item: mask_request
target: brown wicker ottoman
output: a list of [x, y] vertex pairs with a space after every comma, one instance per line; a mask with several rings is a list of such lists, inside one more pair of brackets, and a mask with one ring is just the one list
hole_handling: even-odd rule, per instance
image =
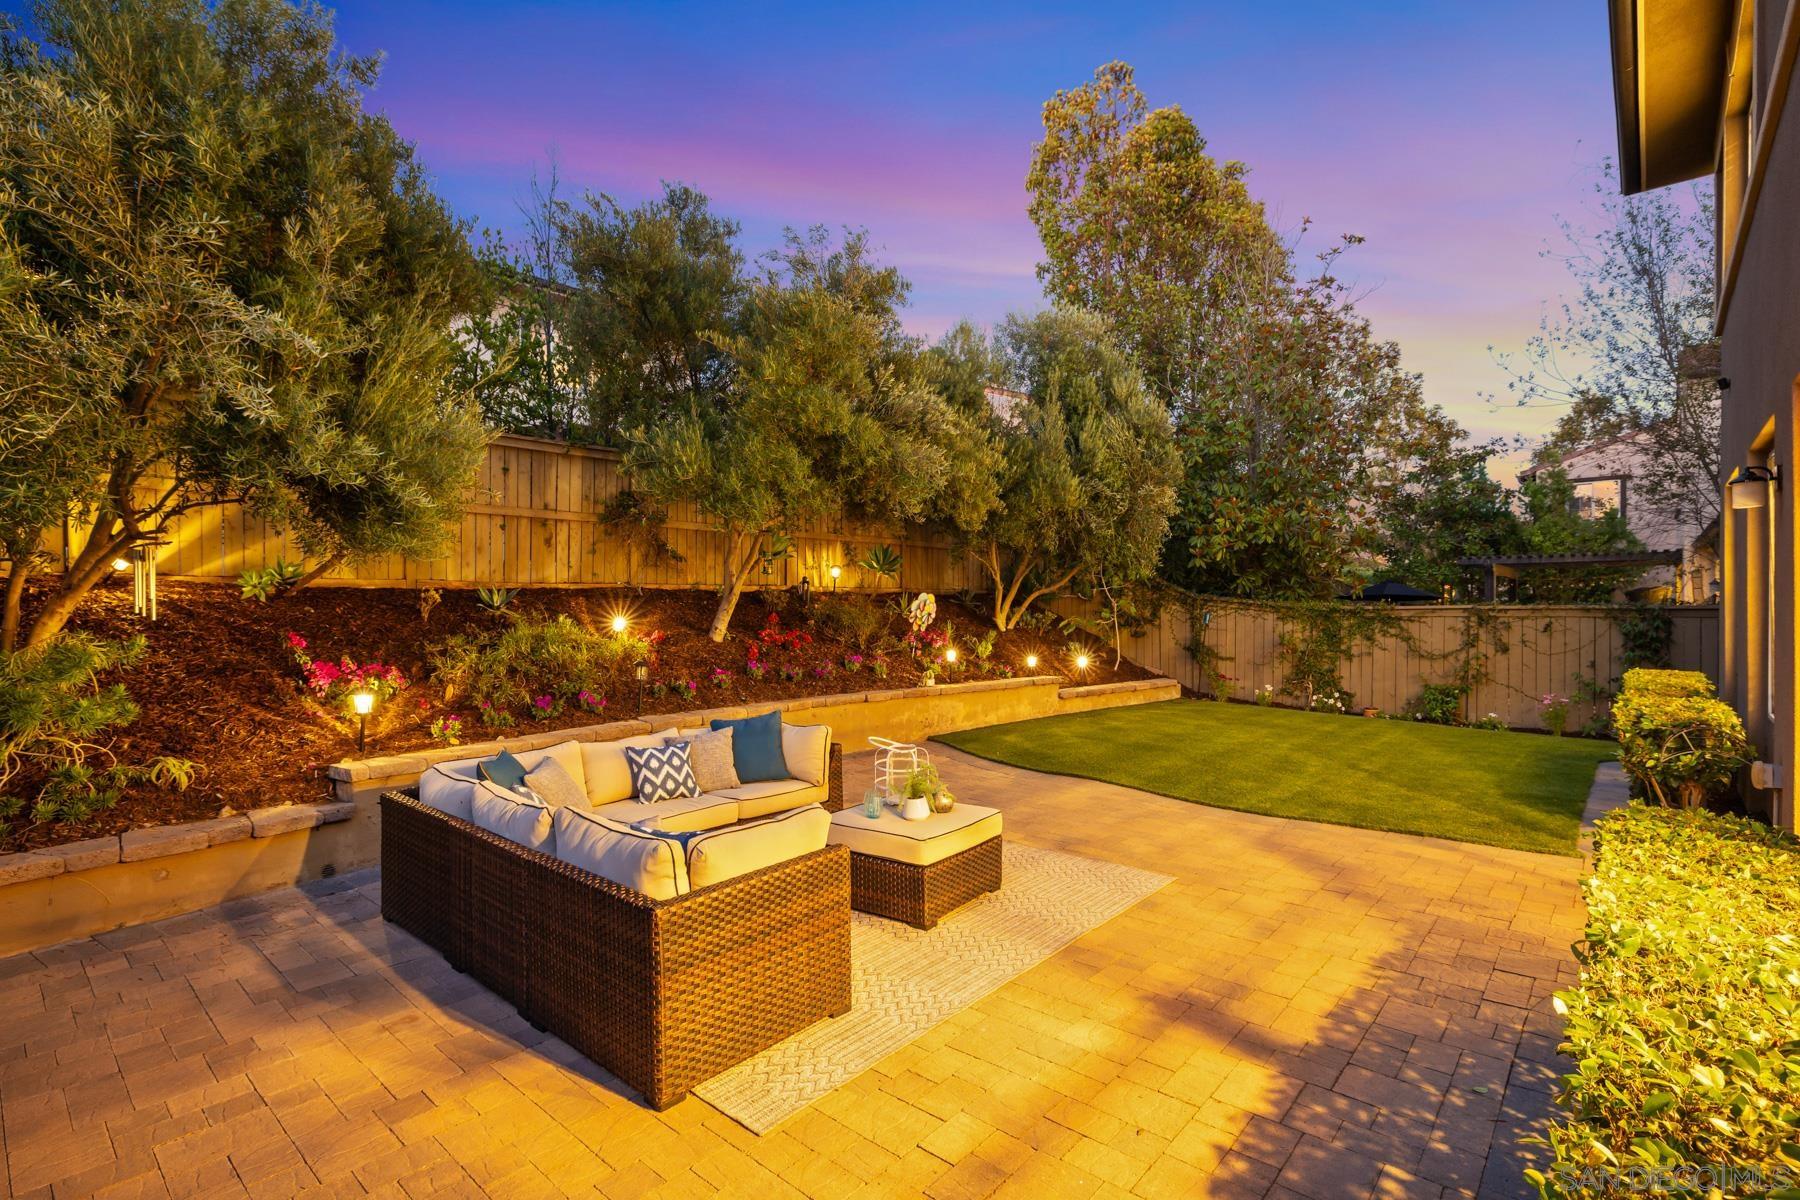
[[1002, 882], [1003, 831], [999, 810], [961, 803], [949, 812], [914, 822], [903, 821], [891, 808], [872, 821], [857, 807], [834, 813], [830, 841], [851, 849], [851, 902], [853, 909], [925, 929], [933, 928], [943, 916], [985, 893], [998, 890]]

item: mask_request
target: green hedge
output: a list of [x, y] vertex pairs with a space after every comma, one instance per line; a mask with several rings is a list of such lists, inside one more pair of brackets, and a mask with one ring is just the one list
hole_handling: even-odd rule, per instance
[[[1800, 1198], [1800, 909], [1800, 843], [1786, 833], [1737, 817], [1632, 806], [1598, 822], [1596, 872], [1583, 884], [1589, 912], [1580, 984], [1555, 996], [1566, 1021], [1564, 1052], [1578, 1063], [1558, 1097], [1564, 1111], [1547, 1133], [1553, 1166], [1526, 1174], [1546, 1198], [1643, 1194], [1648, 1173], [1662, 1171], [1666, 1193], [1680, 1192], [1669, 1180], [1698, 1181], [1697, 1196], [1718, 1185], [1723, 1195]], [[1701, 1167], [1736, 1169], [1736, 1180], [1694, 1172]]]
[[1662, 802], [1692, 807], [1726, 793], [1738, 771], [1756, 756], [1732, 707], [1715, 698], [1713, 684], [1700, 672], [1635, 669], [1625, 672], [1620, 694], [1611, 707], [1614, 731], [1620, 746], [1620, 761], [1633, 782], [1635, 794]]

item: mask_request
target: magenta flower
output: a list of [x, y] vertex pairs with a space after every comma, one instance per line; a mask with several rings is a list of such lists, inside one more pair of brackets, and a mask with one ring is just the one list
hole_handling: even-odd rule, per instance
[[536, 697], [533, 703], [540, 711], [547, 712], [554, 706], [554, 698], [547, 694]]

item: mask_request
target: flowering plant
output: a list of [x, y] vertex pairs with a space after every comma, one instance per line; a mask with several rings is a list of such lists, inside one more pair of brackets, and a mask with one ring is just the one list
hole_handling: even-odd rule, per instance
[[1275, 689], [1273, 684], [1265, 684], [1254, 690], [1253, 695], [1256, 704], [1266, 707], [1273, 706], [1275, 699]]
[[861, 670], [864, 664], [864, 659], [862, 655], [853, 653], [846, 656], [843, 660], [843, 667], [848, 671], [855, 672]]
[[576, 700], [585, 709], [592, 712], [603, 711], [607, 704], [606, 699], [586, 689], [582, 689], [577, 693]]
[[1349, 698], [1348, 694], [1334, 689], [1328, 689], [1313, 693], [1312, 702], [1312, 707], [1316, 710], [1334, 711], [1340, 713], [1345, 712]]
[[697, 695], [698, 686], [694, 680], [682, 680], [676, 682], [673, 686], [674, 691], [679, 695], [691, 699]]
[[462, 728], [462, 717], [453, 713], [439, 716], [432, 723], [429, 729], [429, 735], [436, 741], [446, 746], [454, 746], [460, 744]]
[[711, 683], [717, 688], [723, 689], [729, 685], [732, 679], [732, 673], [719, 667], [713, 667], [710, 676]]
[[309, 652], [307, 639], [290, 630], [284, 639], [301, 673], [305, 687], [316, 700], [330, 706], [341, 706], [354, 692], [365, 691], [373, 693], [378, 702], [385, 701], [410, 685], [398, 667], [374, 661], [360, 664], [346, 655], [335, 662], [313, 658]]
[[1548, 692], [1539, 699], [1540, 716], [1545, 726], [1554, 736], [1561, 737], [1565, 732], [1570, 711], [1570, 698], [1554, 692]]

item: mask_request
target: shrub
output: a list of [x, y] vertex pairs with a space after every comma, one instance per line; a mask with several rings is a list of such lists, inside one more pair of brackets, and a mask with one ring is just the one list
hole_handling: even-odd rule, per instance
[[285, 640], [301, 672], [306, 689], [315, 700], [334, 710], [344, 709], [351, 695], [360, 691], [370, 691], [381, 704], [409, 686], [409, 681], [398, 667], [376, 661], [360, 663], [346, 655], [335, 661], [311, 658], [307, 640], [296, 632], [285, 634]]
[[1419, 695], [1407, 707], [1407, 712], [1414, 720], [1443, 725], [1453, 725], [1460, 723], [1462, 702], [1469, 688], [1458, 684], [1425, 684]]
[[247, 570], [240, 573], [238, 579], [242, 598], [266, 602], [274, 595], [298, 582], [305, 574], [305, 566], [278, 558], [274, 563], [264, 568]]
[[1721, 1187], [1719, 1194], [1792, 1196], [1800, 1168], [1800, 1043], [1795, 1037], [1795, 982], [1800, 976], [1800, 845], [1791, 836], [1742, 818], [1632, 806], [1598, 822], [1596, 872], [1583, 885], [1589, 913], [1580, 984], [1555, 996], [1566, 1021], [1564, 1051], [1577, 1065], [1564, 1079], [1558, 1101], [1565, 1114], [1548, 1129], [1551, 1165], [1526, 1174], [1544, 1197], [1623, 1195], [1648, 1171], [1761, 1170], [1762, 1180]]
[[1621, 682], [1621, 695], [1638, 694], [1674, 697], [1711, 697], [1716, 694], [1713, 683], [1703, 672], [1695, 671], [1640, 668], [1632, 668], [1623, 674]]
[[893, 617], [893, 611], [886, 606], [857, 597], [845, 596], [825, 596], [818, 599], [813, 616], [814, 623], [826, 635], [851, 644], [860, 652], [867, 653], [889, 631]]
[[141, 659], [145, 644], [141, 636], [125, 642], [108, 642], [78, 634], [67, 634], [0, 660], [0, 821], [7, 821], [24, 807], [19, 797], [5, 797], [5, 788], [24, 771], [43, 777], [31, 812], [34, 821], [81, 820], [116, 803], [122, 787], [135, 782], [183, 790], [192, 782], [195, 766], [183, 758], [159, 757], [142, 764], [119, 764], [112, 752], [107, 735], [135, 720], [138, 711], [122, 684], [101, 685], [101, 672], [131, 666]]
[[529, 708], [534, 717], [559, 712], [569, 701], [588, 706], [580, 698], [583, 692], [597, 695], [650, 655], [650, 641], [634, 634], [596, 633], [564, 615], [546, 619], [519, 617], [504, 628], [487, 633], [457, 635], [430, 649], [429, 658], [433, 674], [448, 703], [466, 697], [473, 700], [490, 728], [510, 724], [513, 710]]
[[1756, 757], [1735, 711], [1721, 701], [1705, 697], [1627, 696], [1621, 698], [1624, 715], [1615, 714], [1620, 743], [1619, 760], [1645, 796], [1662, 804], [1677, 803], [1690, 808], [1720, 795], [1729, 787], [1737, 771]]

